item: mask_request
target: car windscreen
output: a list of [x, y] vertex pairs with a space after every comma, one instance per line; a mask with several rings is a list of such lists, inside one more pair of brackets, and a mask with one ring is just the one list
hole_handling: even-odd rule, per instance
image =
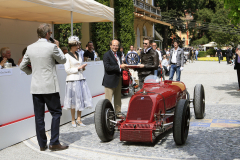
[[151, 75], [147, 76], [144, 80], [144, 83], [159, 83], [160, 80], [159, 79], [156, 75]]

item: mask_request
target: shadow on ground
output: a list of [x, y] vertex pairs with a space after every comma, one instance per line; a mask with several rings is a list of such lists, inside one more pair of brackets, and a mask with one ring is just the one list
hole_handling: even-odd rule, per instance
[[[238, 128], [225, 128], [202, 130], [203, 129], [196, 130], [188, 136], [188, 138], [186, 142], [183, 146], [178, 146], [172, 141], [167, 141], [166, 144], [166, 148], [164, 148], [170, 150], [175, 150], [178, 152], [183, 152], [188, 153], [189, 156], [197, 157], [197, 159], [233, 159], [240, 158], [240, 151], [239, 153], [240, 148], [239, 144], [240, 136], [240, 127], [236, 127]], [[178, 158], [182, 158], [184, 157], [180, 157]]]
[[89, 131], [83, 131], [79, 132], [80, 131], [76, 132], [62, 133], [60, 135], [60, 139], [64, 140], [68, 142], [68, 145], [80, 140], [80, 139], [85, 137], [86, 136], [92, 135], [93, 134]]
[[224, 84], [221, 86], [213, 86], [215, 89], [220, 90], [226, 91], [226, 93], [232, 96], [236, 97], [240, 97], [240, 92], [239, 92], [236, 90], [240, 87], [238, 87], [238, 83], [236, 82], [234, 83], [228, 84]]

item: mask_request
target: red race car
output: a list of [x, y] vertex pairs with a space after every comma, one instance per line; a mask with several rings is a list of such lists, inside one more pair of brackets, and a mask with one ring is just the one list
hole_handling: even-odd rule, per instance
[[116, 116], [112, 105], [109, 100], [105, 99], [99, 101], [96, 107], [94, 118], [96, 131], [101, 141], [105, 142], [112, 141], [115, 131], [120, 131], [120, 141], [141, 142], [154, 142], [157, 136], [169, 129], [173, 127], [173, 135], [175, 143], [178, 145], [184, 144], [187, 140], [190, 122], [190, 103], [193, 102], [195, 118], [200, 119], [204, 118], [205, 108], [205, 94], [203, 85], [197, 84], [194, 89], [194, 97], [190, 101], [190, 96], [186, 89], [185, 84], [181, 82], [169, 81], [160, 82], [156, 76], [151, 75], [145, 78], [143, 88], [134, 94], [131, 98], [129, 104], [128, 111], [126, 116], [122, 113], [120, 113], [120, 120], [116, 121]]

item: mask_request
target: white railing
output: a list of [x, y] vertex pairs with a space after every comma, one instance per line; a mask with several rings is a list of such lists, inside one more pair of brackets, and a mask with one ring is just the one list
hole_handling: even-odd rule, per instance
[[160, 9], [149, 4], [144, 1], [140, 0], [133, 0], [134, 6], [145, 10], [158, 16], [161, 16], [161, 10]]

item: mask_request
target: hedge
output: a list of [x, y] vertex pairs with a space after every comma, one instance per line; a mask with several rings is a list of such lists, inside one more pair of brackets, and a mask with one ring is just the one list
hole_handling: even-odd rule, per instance
[[207, 53], [208, 52], [203, 51], [199, 51], [198, 57], [206, 57]]
[[[100, 22], [98, 23], [92, 23], [91, 26], [91, 39], [93, 42], [95, 50], [99, 55], [102, 60], [102, 58], [104, 53], [109, 50], [109, 44], [113, 37], [113, 32], [112, 34], [113, 27], [112, 29], [113, 24], [110, 22]], [[94, 0], [96, 1], [103, 4], [107, 6], [110, 6], [110, 1], [108, 0]]]
[[211, 48], [207, 50], [207, 55], [211, 55], [210, 56], [212, 55], [215, 56], [216, 52], [216, 50], [212, 48]]
[[[68, 39], [71, 35], [71, 24], [55, 24], [54, 27], [54, 38], [59, 41], [60, 45], [60, 47], [66, 46], [67, 48], [68, 44]], [[82, 23], [74, 23], [73, 26], [73, 35], [75, 35], [79, 37], [80, 40], [82, 37], [81, 28], [82, 30]]]
[[128, 53], [127, 52], [130, 46], [135, 44], [135, 40], [134, 23], [134, 8], [133, 1], [131, 0], [116, 0], [114, 1], [115, 21], [115, 29], [117, 34], [116, 35], [116, 39], [118, 39], [123, 47], [124, 49], [124, 53]]

